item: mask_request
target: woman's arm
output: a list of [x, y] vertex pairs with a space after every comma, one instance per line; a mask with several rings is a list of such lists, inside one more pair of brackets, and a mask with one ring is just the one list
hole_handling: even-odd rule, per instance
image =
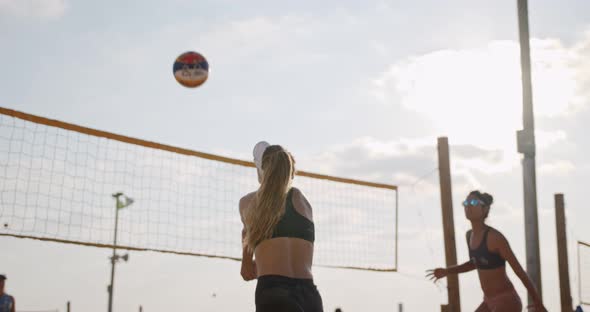
[[475, 263], [469, 261], [459, 265], [453, 266], [446, 268], [438, 268], [426, 271], [429, 273], [425, 276], [435, 282], [439, 280], [437, 279], [443, 278], [451, 274], [458, 274], [468, 272], [476, 269]]
[[510, 265], [514, 272], [518, 277], [526, 288], [533, 299], [535, 307], [541, 311], [547, 311], [543, 305], [542, 300], [535, 286], [532, 282], [528, 275], [524, 270], [518, 260], [515, 256], [506, 238], [500, 233], [496, 231], [491, 231], [490, 234], [491, 242], [490, 246], [493, 251], [497, 246], [497, 251], [503, 259], [505, 259]]
[[245, 243], [246, 230], [245, 219], [245, 211], [248, 205], [248, 201], [244, 198], [240, 199], [239, 206], [240, 215], [243, 226], [242, 233], [242, 250], [241, 275], [245, 281], [256, 279], [257, 275], [255, 262], [253, 259], [254, 256], [252, 251], [250, 251]]
[[449, 275], [450, 274], [459, 274], [471, 271], [476, 269], [475, 265], [472, 261], [468, 261], [460, 265], [458, 265], [452, 266], [446, 269]]

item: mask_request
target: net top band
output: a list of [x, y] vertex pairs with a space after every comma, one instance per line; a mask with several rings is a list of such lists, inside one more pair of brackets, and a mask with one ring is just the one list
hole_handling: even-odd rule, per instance
[[[5, 115], [35, 123], [59, 128], [85, 134], [92, 136], [105, 138], [139, 146], [167, 151], [179, 154], [190, 156], [242, 166], [256, 168], [253, 162], [202, 152], [192, 150], [154, 142], [94, 129], [43, 117], [0, 107], [0, 114]], [[395, 185], [385, 184], [332, 176], [304, 171], [297, 171], [295, 175], [349, 184], [394, 190], [399, 188]]]

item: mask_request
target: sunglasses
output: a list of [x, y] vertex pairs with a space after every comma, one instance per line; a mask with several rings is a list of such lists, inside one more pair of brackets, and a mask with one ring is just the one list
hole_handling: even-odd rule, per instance
[[480, 205], [484, 205], [486, 204], [482, 201], [478, 199], [469, 199], [471, 200], [466, 200], [463, 202], [463, 206], [466, 207], [470, 206], [474, 207]]

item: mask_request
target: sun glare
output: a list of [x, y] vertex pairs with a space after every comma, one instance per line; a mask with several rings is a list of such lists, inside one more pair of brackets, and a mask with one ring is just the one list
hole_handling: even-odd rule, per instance
[[[443, 50], [413, 57], [392, 66], [375, 84], [383, 94], [389, 95], [385, 99], [398, 98], [405, 108], [419, 112], [429, 119], [440, 135], [448, 135], [454, 144], [473, 144], [483, 148], [497, 149], [514, 154], [517, 130], [522, 128], [522, 107], [520, 61], [519, 49], [517, 43], [510, 41], [495, 41], [482, 48], [463, 50]], [[571, 67], [571, 61], [575, 56], [558, 42], [553, 40], [532, 40], [533, 101], [536, 116], [554, 116], [567, 113], [575, 98], [576, 85], [575, 76], [575, 69]], [[545, 132], [540, 131], [536, 135], [543, 136]]]

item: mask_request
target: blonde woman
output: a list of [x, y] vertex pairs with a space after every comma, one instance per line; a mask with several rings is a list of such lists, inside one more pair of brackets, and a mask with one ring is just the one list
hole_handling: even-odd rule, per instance
[[272, 311], [277, 312], [323, 312], [322, 299], [314, 283], [311, 269], [313, 257], [315, 233], [311, 206], [301, 191], [291, 186], [295, 170], [295, 162], [291, 154], [279, 145], [270, 145], [265, 142], [259, 142], [254, 149], [254, 161], [257, 168], [260, 185], [258, 190], [243, 197], [239, 204], [240, 215], [244, 226], [242, 233], [243, 249], [241, 272], [243, 279], [247, 281], [258, 279], [255, 296], [256, 312]]

